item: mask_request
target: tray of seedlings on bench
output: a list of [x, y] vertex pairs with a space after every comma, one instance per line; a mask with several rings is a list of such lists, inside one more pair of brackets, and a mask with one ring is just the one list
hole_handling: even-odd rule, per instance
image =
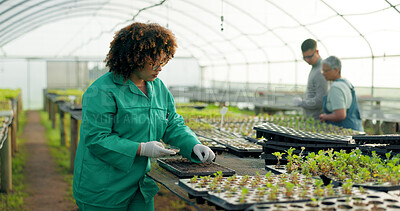
[[240, 157], [248, 157], [250, 156], [255, 157], [259, 157], [262, 151], [262, 147], [254, 143], [249, 141], [242, 137], [238, 137], [234, 134], [221, 130], [215, 129], [211, 129], [213, 130], [196, 130], [195, 132], [198, 137], [204, 137], [212, 140], [226, 147], [230, 153], [234, 154]]
[[165, 169], [169, 171], [180, 178], [186, 178], [196, 176], [194, 175], [201, 176], [205, 176], [212, 175], [220, 170], [224, 175], [229, 176], [235, 174], [235, 170], [228, 168], [214, 162], [208, 163], [194, 163], [190, 161], [185, 158], [166, 158], [164, 159], [157, 159], [158, 164]]
[[[258, 119], [252, 118], [254, 119], [248, 118], [250, 119], [244, 119], [240, 121], [242, 122], [228, 122], [224, 123], [223, 127], [223, 131], [229, 132], [229, 133], [233, 134], [238, 137], [245, 137], [243, 138], [250, 137], [255, 137], [256, 133], [255, 129], [254, 131], [253, 128], [255, 126], [264, 123], [263, 121], [259, 121], [262, 119]], [[218, 127], [218, 125], [215, 125], [215, 127]]]
[[[293, 154], [295, 148], [291, 148], [286, 151], [285, 150], [287, 163], [284, 169], [289, 173], [298, 171], [307, 176], [321, 176], [326, 179], [323, 181], [328, 184], [330, 180], [336, 184], [341, 185], [349, 181], [351, 181], [352, 186], [386, 192], [394, 190], [400, 190], [400, 156], [398, 155], [392, 156], [391, 153], [386, 153], [386, 158], [383, 158], [374, 152], [369, 155], [364, 155], [360, 149], [353, 150], [349, 153], [343, 150], [339, 151], [327, 150], [322, 150], [317, 153], [313, 153], [303, 154], [307, 156]], [[279, 151], [279, 156], [283, 155]]]
[[227, 147], [211, 139], [206, 138], [201, 136], [198, 136], [198, 138], [203, 145], [207, 146], [216, 153], [221, 154], [222, 152], [226, 152], [228, 151]]
[[[322, 180], [304, 176], [296, 172], [289, 174], [284, 174], [276, 175], [269, 172], [264, 176], [257, 173], [254, 177], [246, 175], [242, 176], [234, 175], [229, 177], [225, 177], [217, 175], [214, 177], [194, 177], [190, 179], [179, 179], [179, 186], [186, 190], [190, 196], [200, 197], [206, 200], [208, 204], [215, 205], [217, 209], [234, 210], [244, 210], [255, 204], [282, 204], [300, 202], [311, 202], [313, 198], [328, 199], [342, 197], [348, 197], [360, 194], [360, 190], [349, 185], [340, 186], [336, 187], [331, 184], [325, 186]], [[367, 192], [367, 190], [361, 190]]]
[[260, 211], [283, 210], [299, 211], [308, 210], [350, 210], [358, 210], [362, 211], [367, 210], [384, 210], [391, 211], [400, 210], [399, 198], [391, 195], [387, 193], [369, 190], [357, 195], [353, 195], [350, 197], [341, 197], [328, 199], [316, 200], [309, 202], [300, 202], [272, 204], [262, 204], [262, 203], [253, 205], [244, 211]]
[[349, 136], [344, 136], [329, 134], [324, 134], [305, 131], [298, 130], [282, 126], [276, 125], [272, 123], [265, 123], [254, 127], [257, 132], [257, 138], [263, 137], [268, 140], [272, 140], [281, 142], [300, 143], [308, 143], [312, 144], [319, 143], [329, 143], [344, 144], [348, 144], [352, 138]]
[[339, 151], [343, 149], [349, 152], [350, 151], [358, 146], [356, 144], [348, 143], [318, 143], [320, 144], [312, 143], [294, 143], [277, 141], [273, 140], [262, 139], [257, 142], [257, 144], [263, 146], [264, 152], [266, 148], [267, 149], [282, 150], [282, 149], [286, 150], [292, 147], [299, 149], [302, 147], [306, 148], [308, 152], [318, 152], [319, 150], [323, 150], [334, 149], [335, 151]]
[[243, 138], [228, 139], [224, 138], [214, 138], [213, 140], [225, 146], [229, 149], [229, 152], [236, 155], [240, 157], [256, 157], [258, 158], [262, 152], [262, 146], [258, 145]]

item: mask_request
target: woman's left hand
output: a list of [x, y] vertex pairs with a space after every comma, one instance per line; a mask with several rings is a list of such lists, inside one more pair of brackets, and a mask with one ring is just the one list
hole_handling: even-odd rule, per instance
[[201, 162], [212, 162], [210, 161], [214, 160], [215, 156], [214, 152], [208, 147], [201, 144], [196, 144], [193, 148], [193, 152], [197, 155]]

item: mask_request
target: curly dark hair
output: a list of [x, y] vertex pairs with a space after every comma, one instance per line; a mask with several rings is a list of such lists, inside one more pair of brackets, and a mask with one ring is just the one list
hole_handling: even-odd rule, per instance
[[131, 73], [139, 68], [143, 68], [146, 63], [147, 62], [155, 64], [160, 58], [161, 54], [165, 55], [165, 60], [161, 61], [162, 62], [168, 61], [174, 57], [175, 52], [177, 45], [174, 34], [170, 30], [155, 23], [150, 23], [148, 24], [136, 22], [123, 28], [116, 33], [113, 40], [110, 44], [110, 49], [105, 60], [107, 68], [109, 67], [109, 71], [122, 76], [126, 80], [130, 77]]

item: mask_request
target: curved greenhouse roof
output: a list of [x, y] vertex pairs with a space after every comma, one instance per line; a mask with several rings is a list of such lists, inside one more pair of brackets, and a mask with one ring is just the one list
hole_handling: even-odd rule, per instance
[[400, 0], [355, 0], [351, 1], [339, 0], [313, 0], [291, 1], [255, 0], [244, 1], [238, 0], [136, 0], [132, 1], [114, 0], [2, 0], [0, 4], [0, 54], [2, 58], [27, 57], [59, 58], [70, 57], [91, 57], [103, 59], [108, 51], [109, 44], [115, 31], [133, 21], [148, 22], [156, 22], [171, 29], [177, 35], [179, 46], [176, 57], [192, 57], [196, 58], [206, 77], [224, 81], [265, 83], [276, 82], [290, 84], [305, 83], [310, 68], [302, 59], [300, 48], [301, 42], [308, 38], [317, 39], [321, 56], [335, 55], [343, 60], [344, 75], [357, 86], [400, 87], [399, 83], [392, 78], [400, 64]]

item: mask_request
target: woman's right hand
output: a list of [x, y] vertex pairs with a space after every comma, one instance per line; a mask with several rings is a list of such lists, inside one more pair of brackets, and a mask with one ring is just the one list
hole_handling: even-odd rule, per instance
[[151, 142], [141, 143], [140, 146], [140, 156], [145, 156], [154, 158], [161, 157], [168, 155], [173, 155], [177, 153], [174, 151], [165, 149], [162, 143], [157, 141], [149, 141]]

